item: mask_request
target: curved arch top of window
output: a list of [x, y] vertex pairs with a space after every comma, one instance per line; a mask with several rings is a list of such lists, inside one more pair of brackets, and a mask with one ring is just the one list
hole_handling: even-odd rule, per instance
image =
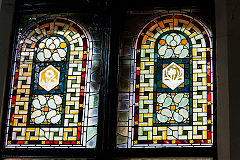
[[[129, 93], [120, 93], [117, 138], [117, 144], [119, 148], [146, 147], [195, 147], [200, 146], [211, 147], [213, 144], [213, 76], [212, 47], [211, 32], [204, 24], [188, 15], [180, 14], [168, 14], [159, 17], [153, 20], [144, 27], [139, 34], [136, 43], [134, 52], [131, 57], [131, 78], [130, 82]], [[128, 102], [129, 108], [120, 106]], [[123, 118], [128, 114], [127, 118]]]
[[65, 147], [72, 148], [96, 148], [97, 121], [98, 105], [93, 105], [94, 99], [97, 104], [98, 102], [95, 95], [99, 93], [92, 93], [90, 84], [91, 80], [92, 48], [92, 43], [90, 35], [80, 25], [69, 19], [57, 17], [58, 18], [50, 18], [33, 25], [22, 34], [19, 39], [17, 49], [15, 54], [12, 72], [12, 79], [10, 92], [10, 96], [5, 145], [6, 148], [22, 148], [20, 147], [34, 148], [38, 147], [57, 148]]

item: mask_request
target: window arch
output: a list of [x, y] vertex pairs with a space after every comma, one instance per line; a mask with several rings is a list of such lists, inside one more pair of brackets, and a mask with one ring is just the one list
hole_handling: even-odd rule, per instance
[[[212, 147], [213, 143], [213, 78], [212, 45], [212, 34], [208, 27], [200, 21], [190, 16], [183, 14], [174, 13], [160, 16], [154, 19], [145, 26], [140, 32], [137, 39], [134, 52], [131, 56], [131, 69], [130, 92], [120, 94], [119, 100], [128, 102], [129, 109], [121, 109], [123, 103], [119, 103], [119, 111], [117, 135], [117, 144], [119, 148], [148, 147], [146, 148], [165, 147]], [[122, 118], [127, 112], [127, 118]]]
[[7, 148], [72, 148], [96, 148], [97, 124], [98, 107], [92, 103], [98, 101], [95, 95], [92, 91], [90, 83], [92, 78], [91, 76], [92, 58], [92, 42], [90, 34], [81, 26], [77, 23], [67, 18], [55, 17], [51, 17], [38, 22], [27, 29], [18, 39], [18, 43], [13, 63], [9, 105], [5, 146]]

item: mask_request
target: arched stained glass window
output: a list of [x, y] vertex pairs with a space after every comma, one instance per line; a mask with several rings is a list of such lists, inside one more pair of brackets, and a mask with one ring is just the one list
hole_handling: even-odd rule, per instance
[[88, 32], [82, 27], [74, 21], [64, 18], [57, 17], [55, 18], [48, 18], [33, 25], [22, 34], [19, 35], [17, 48], [15, 53], [14, 62], [12, 68], [12, 76], [7, 124], [5, 146], [7, 148], [92, 148], [96, 147], [97, 124], [98, 108], [97, 92], [94, 94], [91, 88], [92, 75], [92, 41]]
[[190, 16], [182, 14], [168, 14], [159, 17], [153, 20], [144, 27], [139, 34], [136, 43], [134, 52], [131, 56], [130, 61], [125, 64], [130, 64], [131, 68], [129, 91], [125, 89], [119, 96], [117, 139], [117, 144], [118, 148], [153, 147], [211, 147], [213, 143], [213, 71], [211, 31], [200, 21]]

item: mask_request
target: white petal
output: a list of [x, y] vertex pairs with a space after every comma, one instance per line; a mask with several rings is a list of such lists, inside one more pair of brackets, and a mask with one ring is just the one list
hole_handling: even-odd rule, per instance
[[48, 103], [48, 105], [50, 108], [55, 109], [57, 108], [57, 104], [56, 106], [54, 99], [49, 99], [47, 103]]
[[63, 49], [57, 49], [58, 54], [59, 52], [60, 57], [65, 57], [66, 55], [66, 51]]
[[55, 114], [57, 114], [55, 110], [51, 110], [51, 111], [47, 113], [46, 118], [46, 119], [50, 119], [55, 116], [57, 115]]
[[31, 115], [31, 119], [41, 116], [41, 113], [43, 113], [39, 110], [34, 111]]
[[183, 45], [181, 45], [177, 46], [174, 50], [175, 55], [176, 54], [180, 54], [183, 48]]
[[172, 102], [172, 98], [168, 97], [164, 100], [166, 101], [163, 103], [163, 107], [165, 107], [170, 106]]
[[60, 44], [60, 41], [57, 37], [54, 41], [54, 43], [56, 47], [57, 48], [58, 48]]
[[173, 100], [174, 100], [175, 103], [179, 103], [181, 100], [184, 94], [183, 93], [179, 93], [175, 95]]
[[41, 109], [41, 105], [38, 99], [34, 99], [32, 103], [34, 108]]
[[167, 46], [161, 46], [159, 50], [158, 51], [159, 55], [163, 56], [166, 52], [167, 48]]
[[47, 49], [44, 49], [44, 54], [45, 58], [50, 58], [51, 56], [51, 51]]
[[164, 123], [168, 121], [168, 117], [160, 114], [157, 114], [157, 118], [160, 122]]
[[55, 52], [52, 56], [53, 60], [57, 61], [61, 61], [61, 58], [58, 53]]
[[45, 120], [45, 116], [43, 115], [34, 119], [36, 120], [34, 121], [36, 124], [40, 124], [41, 123]]
[[181, 39], [179, 35], [175, 35], [174, 37], [174, 41], [175, 39], [177, 46], [181, 41]]
[[170, 58], [172, 56], [173, 52], [173, 50], [169, 48], [168, 48], [165, 53], [166, 53], [164, 56], [164, 58]]
[[53, 40], [52, 39], [48, 39], [46, 42], [46, 47], [49, 48], [49, 47], [53, 42]]
[[173, 40], [173, 36], [169, 35], [166, 37], [166, 41], [169, 46], [172, 40]]
[[56, 46], [53, 42], [51, 45], [50, 43], [49, 49], [54, 50], [52, 49], [56, 49]]
[[157, 99], [158, 104], [159, 103], [163, 103], [164, 102], [167, 95], [168, 94], [164, 93], [160, 95], [159, 96]]
[[179, 107], [182, 107], [187, 105], [189, 101], [188, 98], [182, 98], [181, 102], [179, 103]]
[[44, 59], [44, 53], [43, 52], [39, 52], [38, 54], [37, 52], [37, 57], [39, 61], [44, 61], [45, 57]]
[[187, 49], [182, 49], [181, 54], [180, 53], [179, 58], [183, 58], [188, 56], [189, 50]]
[[168, 117], [172, 117], [172, 114], [170, 110], [168, 109], [162, 109], [161, 114], [167, 116]]
[[183, 120], [183, 117], [180, 115], [178, 114], [180, 113], [174, 112], [173, 116], [175, 120], [175, 121], [180, 122], [184, 121]]
[[43, 95], [38, 95], [38, 99], [39, 99], [41, 105], [47, 104], [46, 103], [46, 97], [42, 96]]
[[181, 114], [186, 120], [188, 118], [189, 114], [187, 110], [185, 109], [180, 109], [179, 112], [180, 116]]
[[170, 45], [174, 47], [177, 45], [177, 42], [174, 40], [170, 42]]
[[60, 118], [61, 120], [61, 115], [59, 114], [55, 116], [56, 117], [51, 118], [51, 123], [54, 123], [52, 124], [59, 122]]
[[58, 105], [62, 104], [62, 98], [60, 96], [56, 95], [54, 95], [54, 99], [56, 104]]

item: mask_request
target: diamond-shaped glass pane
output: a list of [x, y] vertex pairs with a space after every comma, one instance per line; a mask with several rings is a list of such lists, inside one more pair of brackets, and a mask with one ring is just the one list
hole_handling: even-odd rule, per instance
[[164, 68], [162, 73], [163, 81], [164, 84], [173, 90], [183, 83], [184, 81], [184, 69], [180, 66], [177, 64], [173, 62], [171, 64]]
[[39, 85], [47, 91], [49, 91], [55, 87], [59, 84], [60, 73], [56, 68], [51, 65], [49, 66], [40, 72], [39, 81]]

